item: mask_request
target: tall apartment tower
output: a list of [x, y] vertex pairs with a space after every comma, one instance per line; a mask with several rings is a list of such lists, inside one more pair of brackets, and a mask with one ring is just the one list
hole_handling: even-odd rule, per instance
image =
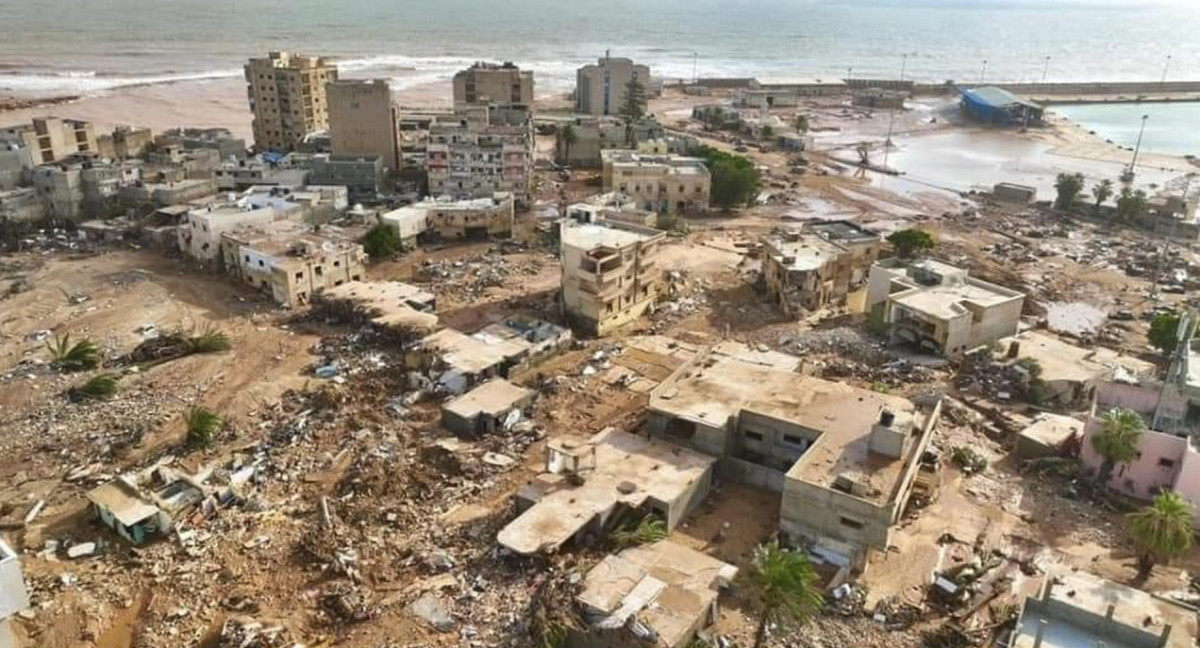
[[595, 115], [613, 115], [618, 113], [625, 100], [626, 89], [631, 79], [636, 79], [649, 93], [651, 81], [649, 66], [635, 64], [631, 59], [609, 57], [607, 51], [605, 56], [599, 59], [597, 64], [585, 65], [577, 70], [576, 105], [576, 113]]
[[455, 105], [477, 105], [481, 104], [504, 105], [522, 105], [531, 106], [534, 100], [534, 81], [532, 71], [523, 71], [510, 61], [500, 64], [478, 62], [470, 67], [455, 74], [453, 81], [453, 96]]
[[252, 58], [244, 68], [250, 106], [253, 115], [253, 133], [256, 146], [259, 150], [293, 151], [305, 136], [328, 128], [328, 111], [326, 99], [326, 84], [337, 80], [337, 67], [322, 58], [275, 51], [265, 58]]
[[388, 170], [399, 169], [397, 135], [397, 108], [394, 103], [391, 89], [386, 79], [368, 80], [340, 80], [327, 84], [328, 114], [332, 153], [336, 156], [361, 157], [379, 157]]

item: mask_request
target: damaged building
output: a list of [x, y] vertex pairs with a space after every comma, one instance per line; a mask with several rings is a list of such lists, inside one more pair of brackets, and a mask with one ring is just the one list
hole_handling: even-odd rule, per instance
[[651, 211], [640, 209], [632, 198], [618, 192], [611, 192], [594, 196], [581, 203], [573, 204], [567, 207], [566, 217], [579, 223], [594, 223], [605, 221], [630, 224], [650, 228], [655, 227], [658, 219], [657, 213]]
[[612, 149], [601, 151], [603, 188], [605, 192], [617, 191], [631, 197], [642, 209], [671, 215], [708, 211], [711, 186], [711, 175], [703, 159], [673, 155], [644, 155], [625, 149]]
[[403, 247], [410, 248], [425, 240], [455, 241], [468, 240], [487, 240], [493, 238], [509, 238], [513, 233], [515, 204], [513, 195], [505, 192], [496, 192], [489, 197], [461, 200], [447, 198], [429, 199], [388, 212], [380, 216], [380, 221], [396, 229]]
[[885, 550], [893, 525], [899, 520], [909, 499], [940, 413], [940, 403], [923, 411], [906, 399], [798, 374], [796, 358], [776, 353], [757, 353], [730, 343], [703, 352], [651, 392], [646, 429], [652, 435], [720, 459], [720, 477], [782, 493], [780, 529], [791, 536], [809, 539], [839, 567], [861, 567], [869, 550]]
[[1157, 368], [1152, 363], [1102, 347], [1085, 348], [1068, 343], [1050, 334], [1030, 330], [1000, 341], [1003, 351], [1010, 359], [1023, 358], [1035, 359], [1041, 368], [1040, 379], [1042, 383], [1044, 405], [1069, 410], [1085, 409], [1090, 406], [1098, 386], [1111, 381], [1135, 384], [1144, 379], [1153, 378]]
[[517, 504], [522, 513], [499, 532], [498, 541], [505, 549], [521, 555], [555, 551], [568, 542], [585, 534], [600, 538], [629, 513], [654, 514], [662, 519], [670, 531], [705, 498], [711, 488], [715, 458], [666, 441], [650, 439], [607, 427], [592, 438], [560, 437], [550, 440], [546, 447], [546, 471], [517, 492]]
[[419, 287], [397, 281], [365, 282], [353, 280], [315, 294], [313, 302], [314, 309], [342, 321], [357, 324], [368, 324], [380, 332], [403, 341], [410, 341], [414, 335], [434, 332], [438, 326], [435, 295]]
[[260, 225], [243, 226], [221, 234], [221, 249], [225, 271], [271, 295], [276, 302], [287, 307], [298, 307], [309, 303], [316, 292], [352, 281], [359, 281], [364, 275], [367, 255], [359, 243], [337, 234], [337, 229], [326, 225], [319, 233], [307, 226], [290, 221], [277, 221]]
[[159, 469], [154, 472], [152, 477], [140, 480], [132, 476], [121, 476], [90, 491], [87, 496], [93, 510], [100, 522], [114, 531], [117, 535], [134, 544], [140, 544], [156, 536], [167, 534], [182, 515], [205, 500], [205, 493], [194, 480]]
[[968, 271], [931, 259], [909, 260], [894, 258], [877, 262], [871, 268], [866, 306], [874, 326], [886, 330], [890, 343], [911, 345], [923, 351], [949, 357], [958, 357], [971, 350], [1017, 333], [1025, 294], [968, 276]]
[[659, 230], [617, 222], [579, 223], [573, 220], [564, 220], [560, 227], [560, 242], [562, 270], [562, 296], [564, 309], [572, 325], [600, 337], [641, 317], [656, 302], [662, 279], [662, 269], [659, 264], [660, 247], [667, 234]]
[[779, 304], [782, 311], [790, 316], [844, 302], [846, 295], [864, 285], [868, 270], [877, 258], [883, 244], [879, 235], [847, 222], [833, 221], [810, 225], [800, 232], [769, 237], [763, 241], [761, 258], [764, 287], [768, 297]]
[[420, 376], [421, 387], [459, 395], [477, 385], [494, 378], [507, 378], [510, 372], [525, 369], [556, 353], [571, 341], [569, 331], [551, 323], [525, 318], [514, 318], [505, 322], [492, 324], [470, 335], [450, 328], [440, 330], [419, 340], [408, 349], [406, 362], [409, 368]]
[[443, 426], [454, 432], [466, 435], [483, 435], [507, 428], [520, 419], [521, 413], [533, 400], [534, 391], [513, 384], [501, 378], [493, 378], [473, 389], [443, 404], [441, 409]]
[[607, 556], [589, 571], [576, 598], [577, 606], [588, 623], [586, 635], [574, 629], [568, 645], [592, 648], [632, 648], [649, 645], [666, 648], [685, 648], [698, 631], [716, 622], [718, 593], [733, 584], [738, 572], [736, 567], [675, 542], [663, 540], [655, 543], [627, 548], [619, 553]]

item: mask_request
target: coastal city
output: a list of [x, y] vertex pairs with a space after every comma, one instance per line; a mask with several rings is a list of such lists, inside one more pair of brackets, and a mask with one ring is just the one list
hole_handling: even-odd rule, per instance
[[[903, 54], [888, 77], [672, 77], [614, 48], [577, 69], [570, 91], [541, 92], [535, 71], [501, 60], [482, 60], [453, 73], [425, 103], [320, 51], [266, 51], [246, 61], [237, 88], [247, 132], [204, 121], [152, 129], [135, 109], [93, 120], [74, 97], [4, 99], [0, 116], [0, 648], [242, 648], [405, 647], [686, 648], [837, 647], [1184, 648], [1200, 638], [1200, 471], [1200, 343], [1195, 342], [1200, 284], [1200, 161], [1145, 142], [1157, 107], [1200, 101], [1200, 81], [1068, 82], [1049, 79], [1050, 57], [1037, 82], [988, 82], [986, 59], [976, 80], [915, 81]], [[1116, 142], [1068, 117], [1079, 106], [1127, 106], [1137, 140]]]

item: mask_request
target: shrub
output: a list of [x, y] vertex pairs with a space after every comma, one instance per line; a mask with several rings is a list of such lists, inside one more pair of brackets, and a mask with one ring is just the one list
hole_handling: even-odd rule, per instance
[[232, 347], [227, 335], [222, 331], [211, 325], [206, 325], [199, 333], [188, 337], [186, 341], [186, 346], [188, 353], [211, 353], [227, 351]]
[[951, 451], [951, 460], [965, 473], [969, 475], [983, 472], [987, 467], [988, 463], [987, 459], [971, 448], [964, 446], [956, 446]]
[[217, 414], [201, 406], [194, 406], [185, 411], [184, 418], [188, 445], [195, 448], [205, 448], [211, 445], [216, 432], [221, 428], [224, 423], [223, 419]]
[[373, 259], [382, 259], [392, 257], [400, 250], [401, 244], [398, 233], [394, 227], [381, 223], [371, 228], [363, 237], [361, 242], [366, 253]]
[[111, 397], [117, 391], [117, 375], [105, 373], [93, 377], [73, 392], [81, 399], [102, 399]]
[[665, 539], [667, 535], [666, 523], [656, 515], [648, 514], [639, 520], [629, 521], [613, 532], [612, 537], [615, 542], [622, 546], [632, 546], [652, 543]]
[[53, 344], [47, 342], [47, 347], [51, 353], [53, 366], [58, 369], [66, 371], [77, 371], [94, 369], [99, 363], [98, 351], [93, 342], [86, 338], [72, 345], [69, 334], [57, 337]]

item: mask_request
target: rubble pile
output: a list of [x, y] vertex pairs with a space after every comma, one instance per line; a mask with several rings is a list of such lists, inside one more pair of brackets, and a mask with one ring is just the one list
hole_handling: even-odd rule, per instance
[[512, 286], [523, 281], [522, 277], [536, 276], [546, 264], [556, 262], [553, 258], [537, 258], [532, 255], [523, 255], [519, 260], [504, 254], [497, 248], [492, 248], [488, 252], [452, 261], [425, 261], [420, 269], [419, 280], [436, 283], [439, 296], [447, 296], [457, 301], [469, 302], [483, 297], [488, 288]]

